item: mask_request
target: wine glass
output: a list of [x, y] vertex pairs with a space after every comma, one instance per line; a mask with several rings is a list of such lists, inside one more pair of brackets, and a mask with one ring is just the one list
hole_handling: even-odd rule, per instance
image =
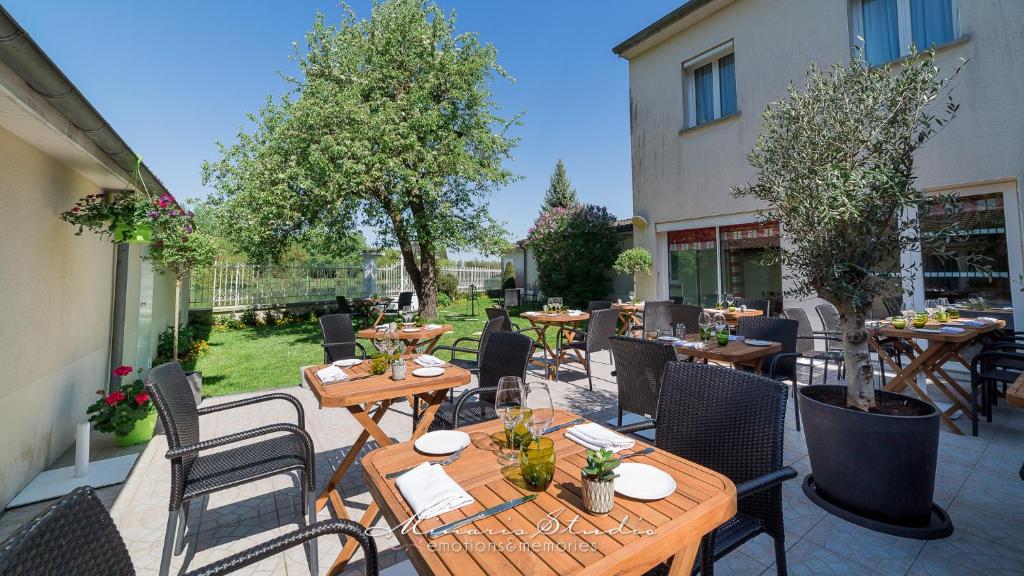
[[940, 310], [944, 312], [949, 309], [949, 301], [947, 297], [937, 298], [937, 306]]
[[376, 341], [375, 346], [380, 352], [390, 358], [396, 348], [396, 343], [389, 330], [385, 329], [386, 330], [378, 331], [375, 335]]
[[536, 382], [525, 386], [526, 396], [524, 407], [525, 425], [535, 440], [543, 436], [546, 430], [550, 427], [554, 420], [554, 412], [553, 403], [548, 384], [544, 382]]
[[735, 300], [735, 296], [731, 293], [727, 293], [725, 299], [726, 303], [728, 307], [733, 307]]
[[400, 313], [404, 323], [408, 324], [412, 323], [414, 316], [411, 306], [405, 306], [401, 309]]
[[501, 453], [500, 460], [505, 464], [510, 465], [518, 462], [518, 454], [514, 448], [515, 430], [522, 421], [524, 416], [524, 405], [525, 395], [522, 378], [513, 376], [500, 377], [495, 395], [495, 410], [504, 425], [506, 437], [506, 443]]
[[712, 325], [712, 317], [707, 311], [703, 311], [699, 317], [698, 325], [700, 330], [699, 334], [702, 340], [707, 339]]

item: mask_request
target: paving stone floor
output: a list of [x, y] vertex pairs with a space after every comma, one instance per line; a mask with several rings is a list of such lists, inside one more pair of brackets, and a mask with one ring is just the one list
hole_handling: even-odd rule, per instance
[[[1024, 411], [998, 406], [993, 424], [982, 424], [980, 438], [941, 433], [936, 500], [950, 512], [957, 531], [950, 538], [926, 543], [872, 532], [831, 516], [812, 504], [800, 490], [801, 478], [787, 483], [783, 491], [790, 575], [1024, 575], [1024, 483], [1017, 475], [1024, 457]], [[172, 563], [173, 573], [193, 569], [296, 528], [301, 506], [295, 479], [280, 476], [211, 495], [194, 504], [186, 538], [186, 551]], [[102, 493], [127, 544], [140, 575], [157, 573], [167, 513], [170, 468], [164, 457], [166, 441], [159, 435], [147, 447], [124, 486], [105, 489]], [[341, 409], [319, 410], [310, 391], [297, 386], [288, 390], [306, 405], [307, 425], [318, 451], [317, 474], [322, 485], [342, 458], [360, 430], [353, 418]], [[601, 353], [594, 365], [594, 391], [588, 390], [586, 377], [575, 365], [563, 370], [560, 382], [551, 384], [558, 405], [596, 420], [610, 419], [615, 413], [616, 389], [605, 355]], [[272, 422], [294, 419], [294, 412], [285, 403], [270, 403], [202, 417], [202, 437], [210, 438]], [[772, 541], [764, 535], [748, 543], [715, 566], [718, 575], [774, 574]], [[263, 561], [243, 574], [309, 574], [302, 547]], [[785, 441], [785, 463], [794, 466], [802, 477], [810, 471], [803, 435], [794, 428], [790, 402]], [[370, 500], [357, 465], [344, 480], [344, 497], [351, 516], [358, 518]], [[384, 430], [397, 440], [407, 440], [412, 432], [407, 403], [394, 406], [381, 422]], [[392, 574], [409, 573], [405, 557], [393, 538], [378, 538], [382, 566]], [[8, 533], [39, 508], [27, 507], [0, 515], [0, 536]], [[330, 536], [320, 540], [319, 557], [324, 571], [340, 550], [340, 541]], [[346, 573], [362, 573], [359, 554]], [[319, 519], [329, 518], [325, 510]]]

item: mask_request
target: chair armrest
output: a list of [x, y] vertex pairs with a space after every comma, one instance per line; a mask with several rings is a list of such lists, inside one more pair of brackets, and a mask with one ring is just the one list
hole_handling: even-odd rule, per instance
[[529, 326], [524, 328], [516, 328], [514, 331], [518, 333], [522, 333], [531, 332], [535, 335], [534, 338], [541, 339], [542, 332], [540, 328], [536, 326]]
[[478, 388], [467, 390], [461, 394], [455, 403], [453, 413], [453, 419], [452, 423], [453, 429], [458, 429], [459, 419], [459, 414], [466, 401], [471, 397], [479, 395], [486, 392], [495, 393], [499, 389], [496, 387], [478, 387]]
[[378, 562], [376, 545], [363, 526], [351, 520], [325, 520], [286, 534], [218, 561], [214, 563], [189, 572], [185, 576], [219, 576], [231, 573], [318, 537], [327, 535], [342, 534], [357, 541], [363, 549], [365, 558], [365, 574], [378, 574]]
[[476, 349], [459, 348], [453, 345], [445, 345], [443, 346], [436, 346], [432, 351], [432, 353], [436, 353], [443, 350], [451, 352], [451, 359], [454, 360], [457, 352], [459, 352], [474, 355], [479, 355], [479, 351]]
[[768, 374], [770, 378], [775, 378], [776, 371], [778, 363], [781, 359], [792, 358], [799, 358], [803, 357], [803, 353], [776, 353], [773, 357], [770, 363], [769, 368]]
[[633, 433], [653, 429], [656, 427], [656, 421], [648, 419], [644, 421], [615, 428], [615, 431], [622, 433]]
[[278, 433], [288, 433], [297, 435], [303, 442], [306, 454], [307, 462], [313, 462], [315, 452], [313, 442], [309, 434], [303, 429], [292, 424], [278, 423], [236, 433], [204, 441], [188, 446], [170, 449], [165, 454], [166, 458], [171, 460], [197, 454], [202, 451], [244, 441], [266, 435]]
[[304, 411], [300, 400], [289, 394], [283, 393], [271, 393], [229, 402], [220, 403], [208, 406], [203, 406], [198, 408], [198, 414], [203, 415], [221, 411], [264, 402], [276, 400], [282, 400], [291, 403], [296, 410], [297, 414], [297, 422], [299, 427], [304, 429]]
[[458, 347], [461, 342], [474, 342], [479, 345], [481, 341], [480, 338], [472, 337], [460, 337], [455, 340], [451, 345], [453, 347]]
[[334, 343], [322, 343], [321, 345], [323, 349], [328, 351], [332, 349], [332, 347], [353, 345], [355, 349], [357, 349], [359, 353], [359, 359], [366, 359], [366, 352], [365, 348], [361, 343], [357, 342], [336, 342]]
[[795, 478], [799, 475], [796, 470], [789, 466], [784, 467], [753, 479], [742, 482], [736, 485], [737, 497], [739, 499], [755, 494], [764, 490], [781, 484], [785, 481]]
[[516, 331], [522, 331], [523, 329], [520, 325], [510, 321], [510, 324], [512, 328]]

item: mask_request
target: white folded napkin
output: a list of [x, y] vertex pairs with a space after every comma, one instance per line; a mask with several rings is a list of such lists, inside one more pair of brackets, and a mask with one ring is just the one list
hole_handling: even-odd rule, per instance
[[986, 322], [981, 321], [974, 319], [970, 320], [965, 320], [960, 322], [961, 324], [970, 326], [975, 327], [980, 327], [986, 325]]
[[524, 316], [532, 316], [537, 314], [537, 312], [532, 311], [522, 312], [523, 317]]
[[437, 367], [444, 366], [446, 363], [442, 360], [438, 358], [428, 354], [424, 354], [416, 358], [414, 361], [421, 366], [426, 367]]
[[955, 334], [964, 333], [966, 330], [962, 328], [951, 326], [944, 326], [939, 330], [944, 333]]
[[730, 340], [728, 341], [742, 341], [745, 339], [744, 336], [736, 335], [730, 335], [728, 339]]
[[429, 330], [435, 330], [442, 327], [442, 325], [438, 324], [426, 324], [425, 326], [424, 324], [424, 329]]
[[582, 315], [582, 311], [580, 310], [570, 310], [567, 315], [570, 316], [575, 316]]
[[982, 322], [986, 324], [990, 323], [994, 323], [998, 321], [996, 318], [988, 317], [978, 317], [977, 320]]
[[676, 340], [673, 344], [677, 347], [681, 347], [698, 350], [704, 349], [706, 346], [705, 342], [680, 340]]
[[321, 382], [325, 384], [343, 381], [348, 378], [344, 371], [338, 366], [331, 365], [317, 371], [316, 373]]
[[473, 503], [474, 499], [452, 479], [447, 475], [442, 466], [425, 462], [398, 477], [395, 484], [410, 506], [417, 518], [422, 520], [432, 518]]
[[592, 422], [570, 427], [565, 433], [566, 437], [592, 450], [608, 449], [614, 453], [626, 449], [632, 448], [635, 444], [634, 440], [608, 429], [596, 423]]

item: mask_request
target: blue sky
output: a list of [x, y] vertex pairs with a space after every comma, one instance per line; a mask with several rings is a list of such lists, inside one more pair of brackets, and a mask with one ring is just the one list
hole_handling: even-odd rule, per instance
[[[341, 17], [337, 2], [269, 0], [258, 1], [128, 0], [3, 0], [6, 8], [178, 197], [201, 197], [207, 194], [200, 181], [200, 163], [216, 157], [215, 141], [231, 142], [246, 113], [257, 109], [268, 94], [278, 96], [287, 89], [275, 72], [290, 68], [291, 42], [301, 42], [318, 9], [334, 19]], [[509, 167], [524, 178], [491, 197], [492, 212], [519, 238], [534, 220], [556, 158], [564, 158], [571, 179], [583, 201], [607, 206], [618, 218], [632, 215], [628, 110], [627, 62], [611, 54], [611, 47], [681, 4], [682, 0], [603, 1], [499, 0], [438, 0], [442, 8], [457, 10], [459, 31], [473, 31], [498, 48], [500, 62], [516, 79], [516, 83], [495, 82], [496, 97], [507, 113], [525, 112], [524, 125], [515, 132], [522, 140]], [[350, 2], [360, 17], [369, 16], [369, 1]]]

